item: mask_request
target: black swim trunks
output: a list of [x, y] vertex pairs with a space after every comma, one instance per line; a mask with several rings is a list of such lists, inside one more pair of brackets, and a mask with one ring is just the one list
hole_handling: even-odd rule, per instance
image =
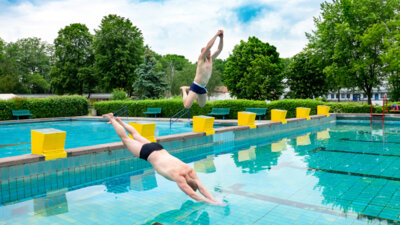
[[143, 145], [140, 151], [140, 158], [141, 158], [147, 161], [148, 158], [150, 154], [154, 151], [162, 150], [163, 148], [163, 146], [157, 143], [153, 143], [153, 142], [151, 143], [147, 143]]
[[191, 87], [190, 85], [190, 90], [198, 94], [205, 94], [207, 93], [207, 89], [204, 87], [200, 85], [195, 82], [192, 82]]

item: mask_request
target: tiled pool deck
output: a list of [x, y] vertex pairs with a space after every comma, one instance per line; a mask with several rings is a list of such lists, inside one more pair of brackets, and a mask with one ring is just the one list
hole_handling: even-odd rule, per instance
[[[45, 161], [43, 156], [31, 154], [4, 158], [0, 158], [0, 204], [6, 204], [46, 193], [58, 189], [76, 187], [80, 185], [87, 185], [108, 177], [133, 171], [140, 173], [152, 166], [147, 162], [134, 157], [124, 146], [121, 142], [98, 145], [71, 149], [67, 149], [68, 158]], [[218, 150], [221, 143], [225, 145], [229, 144], [226, 133], [233, 133], [231, 142], [237, 142], [250, 140], [255, 140], [260, 137], [271, 136], [271, 138], [284, 137], [290, 134], [302, 133], [305, 129], [312, 130], [335, 121], [338, 117], [342, 120], [352, 119], [369, 122], [369, 114], [331, 114], [331, 117], [319, 116], [311, 116], [311, 120], [293, 118], [287, 120], [287, 124], [283, 125], [279, 122], [263, 121], [256, 121], [257, 129], [251, 129], [247, 126], [232, 126], [215, 129], [216, 134], [208, 136], [200, 132], [192, 132], [158, 137], [157, 142], [161, 143], [172, 154], [182, 159], [199, 159], [208, 154], [200, 151], [207, 146], [214, 146], [214, 153], [221, 154]], [[101, 117], [73, 117], [69, 118], [59, 118], [49, 120], [90, 119], [97, 119]], [[386, 120], [399, 123], [400, 117], [396, 116], [388, 116]], [[218, 123], [237, 123], [237, 120], [217, 120]], [[24, 120], [30, 122], [50, 121], [47, 119], [39, 119], [35, 120]], [[137, 120], [148, 120], [148, 118], [133, 118]], [[1, 123], [13, 123], [17, 121], [6, 121]], [[169, 119], [160, 118], [156, 120], [164, 121]]]

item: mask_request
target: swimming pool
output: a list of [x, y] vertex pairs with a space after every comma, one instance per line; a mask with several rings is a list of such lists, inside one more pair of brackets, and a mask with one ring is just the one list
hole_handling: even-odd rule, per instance
[[[52, 128], [58, 129], [66, 132], [67, 134], [65, 144], [65, 149], [87, 146], [109, 143], [121, 141], [120, 139], [114, 130], [112, 126], [104, 121], [94, 120], [82, 120], [52, 121], [29, 123], [16, 123], [5, 125], [0, 125], [0, 158], [3, 157], [13, 156], [27, 154], [31, 154], [31, 130], [37, 129]], [[192, 132], [193, 128], [189, 122], [177, 122], [173, 123], [170, 129], [170, 123], [165, 121], [157, 121], [156, 124], [155, 137], [188, 132]], [[147, 123], [146, 121], [124, 120], [124, 122], [132, 122]], [[221, 125], [216, 124], [215, 128], [221, 127]]]
[[[175, 184], [154, 173], [147, 163], [132, 157], [108, 163], [80, 169], [79, 162], [66, 172], [62, 170], [53, 175], [37, 177], [31, 181], [20, 180], [18, 174], [13, 174], [17, 181], [6, 185], [15, 186], [16, 192], [2, 197], [3, 204], [0, 208], [0, 220], [8, 224], [54, 223], [63, 224], [77, 223], [86, 224], [151, 224], [156, 221], [163, 224], [375, 224], [398, 223], [400, 214], [400, 143], [399, 138], [400, 128], [395, 126], [375, 126], [341, 123], [330, 123], [319, 127], [300, 131], [289, 132], [285, 135], [250, 137], [242, 138], [233, 132], [222, 133], [207, 137], [212, 145], [181, 150], [173, 153], [195, 169], [203, 183], [219, 199], [223, 199], [229, 204], [225, 207], [217, 207], [195, 202], [181, 192]], [[50, 185], [55, 187], [45, 194], [35, 195], [39, 189]], [[116, 158], [106, 153], [95, 157], [102, 162], [104, 157]], [[95, 182], [87, 182], [90, 176], [101, 176]], [[17, 198], [24, 195], [33, 197]], [[128, 171], [119, 175], [118, 171]], [[69, 188], [67, 184], [75, 184]]]

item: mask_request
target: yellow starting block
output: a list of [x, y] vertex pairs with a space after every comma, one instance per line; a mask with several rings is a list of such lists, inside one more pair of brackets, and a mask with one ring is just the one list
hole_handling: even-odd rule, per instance
[[330, 116], [329, 114], [330, 106], [320, 105], [318, 105], [317, 108], [317, 115], [326, 115], [324, 116], [328, 117]]
[[296, 118], [307, 118], [305, 119], [310, 120], [311, 118], [310, 119], [310, 114], [311, 108], [297, 107], [296, 110]]
[[204, 116], [194, 116], [193, 119], [193, 132], [204, 132], [207, 134], [205, 135], [210, 135], [215, 134], [215, 132], [213, 128], [213, 124], [215, 119], [214, 117]]
[[[155, 137], [155, 130], [156, 124], [154, 123], [141, 123], [129, 122], [129, 125], [133, 126], [138, 132], [141, 135], [147, 139], [152, 142], [157, 142], [156, 138]], [[132, 138], [133, 138], [130, 134], [128, 135]]]
[[249, 126], [250, 129], [256, 128], [255, 122], [256, 114], [257, 113], [247, 112], [238, 112], [238, 125], [241, 126]]
[[286, 124], [287, 122], [286, 120], [287, 110], [272, 109], [271, 112], [271, 121], [282, 122], [282, 124]]
[[67, 132], [51, 128], [43, 129], [31, 130], [31, 148], [32, 154], [45, 155], [45, 160], [49, 160], [59, 158], [65, 158], [67, 155], [64, 148], [65, 146], [66, 133]]

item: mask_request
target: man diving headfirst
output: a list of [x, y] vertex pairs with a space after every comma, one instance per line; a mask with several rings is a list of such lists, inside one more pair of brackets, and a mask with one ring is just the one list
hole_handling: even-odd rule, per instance
[[[132, 154], [151, 163], [156, 171], [167, 179], [176, 182], [178, 186], [182, 191], [195, 200], [215, 205], [222, 206], [227, 205], [223, 202], [218, 202], [204, 186], [203, 186], [193, 168], [183, 162], [177, 158], [168, 153], [160, 144], [151, 142], [138, 133], [135, 128], [123, 122], [118, 117], [114, 117], [112, 113], [103, 115], [103, 117], [108, 119], [110, 124], [112, 124], [116, 132], [124, 144]], [[125, 129], [131, 134], [134, 139], [131, 139], [126, 133]], [[201, 195], [196, 192], [197, 188], [202, 195]]]
[[[190, 87], [186, 86], [181, 86], [183, 97], [183, 103], [185, 108], [190, 108], [196, 98], [197, 101], [201, 108], [206, 104], [207, 98], [207, 91], [206, 86], [211, 76], [213, 64], [213, 60], [216, 59], [222, 50], [223, 46], [223, 30], [219, 30], [214, 36], [208, 43], [206, 47], [202, 48], [201, 53], [198, 59], [197, 66], [196, 74], [193, 82]], [[219, 37], [219, 43], [217, 51], [211, 55], [210, 51], [217, 37]]]

